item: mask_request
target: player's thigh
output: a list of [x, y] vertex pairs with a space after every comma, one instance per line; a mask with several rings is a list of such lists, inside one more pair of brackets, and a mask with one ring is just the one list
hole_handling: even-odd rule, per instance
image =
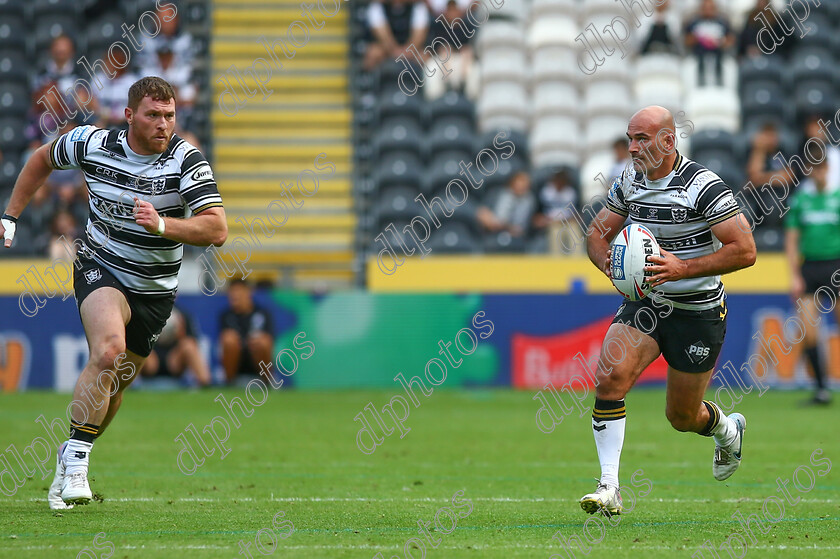
[[89, 293], [82, 301], [79, 308], [81, 318], [93, 359], [100, 353], [112, 351], [120, 351], [125, 343], [125, 326], [131, 318], [131, 312], [125, 296], [121, 291], [113, 287], [101, 287]]
[[613, 323], [609, 328], [602, 346], [596, 376], [598, 382], [596, 393], [600, 399], [622, 399], [628, 390], [633, 386], [640, 375], [660, 354], [659, 346], [654, 338], [627, 324]]
[[697, 414], [712, 376], [713, 370], [702, 372], [684, 372], [669, 366], [667, 376], [666, 399], [666, 415], [669, 420], [676, 421], [681, 419], [690, 422]]

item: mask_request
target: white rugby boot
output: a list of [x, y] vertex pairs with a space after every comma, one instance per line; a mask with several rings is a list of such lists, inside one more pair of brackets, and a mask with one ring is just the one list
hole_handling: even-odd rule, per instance
[[728, 479], [738, 468], [740, 464], [742, 456], [742, 445], [744, 432], [746, 424], [745, 417], [739, 413], [732, 413], [727, 417], [735, 422], [737, 429], [737, 434], [733, 441], [728, 445], [724, 446], [716, 443], [713, 461], [713, 474], [716, 480], [721, 481]]
[[621, 514], [622, 510], [622, 500], [619, 488], [614, 486], [607, 485], [600, 482], [595, 492], [588, 494], [581, 498], [580, 503], [581, 508], [590, 515], [599, 512], [609, 517], [609, 516]]
[[73, 508], [74, 504], [68, 504], [63, 501], [61, 496], [66, 467], [62, 458], [67, 442], [61, 444], [57, 451], [56, 462], [56, 468], [55, 475], [48, 492], [48, 503], [51, 510], [63, 510]]

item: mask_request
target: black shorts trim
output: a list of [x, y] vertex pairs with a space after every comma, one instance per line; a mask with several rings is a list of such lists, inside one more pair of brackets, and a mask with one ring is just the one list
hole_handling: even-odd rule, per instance
[[693, 373], [702, 373], [713, 369], [722, 348], [726, 330], [726, 319], [727, 311], [724, 299], [720, 305], [708, 310], [689, 310], [677, 308], [669, 308], [663, 303], [654, 305], [649, 297], [638, 301], [625, 300], [618, 310], [612, 322], [628, 325], [653, 338], [669, 366], [679, 371]]
[[829, 289], [834, 293], [838, 293], [838, 287], [832, 285], [831, 280], [834, 273], [840, 270], [840, 259], [830, 259], [828, 260], [805, 260], [801, 266], [801, 274], [805, 282], [805, 291], [810, 294], [816, 293], [821, 287], [825, 287]]
[[123, 293], [131, 311], [131, 317], [125, 328], [126, 349], [142, 357], [148, 357], [174, 307], [175, 294], [157, 295], [145, 295], [131, 292], [124, 286], [101, 264], [80, 254], [74, 269], [74, 290], [79, 311], [84, 300], [97, 289], [111, 287]]

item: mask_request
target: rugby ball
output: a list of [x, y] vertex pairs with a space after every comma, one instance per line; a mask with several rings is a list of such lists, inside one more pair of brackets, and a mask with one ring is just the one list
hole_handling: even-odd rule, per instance
[[612, 283], [620, 293], [632, 301], [637, 301], [646, 297], [652, 289], [647, 280], [646, 266], [652, 265], [645, 260], [652, 255], [659, 256], [661, 255], [658, 243], [652, 233], [645, 226], [634, 223], [625, 227], [615, 238], [611, 245], [611, 269]]

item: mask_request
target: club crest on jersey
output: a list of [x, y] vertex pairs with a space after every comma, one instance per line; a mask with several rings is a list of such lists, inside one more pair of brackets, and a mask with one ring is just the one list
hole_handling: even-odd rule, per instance
[[161, 177], [152, 179], [150, 189], [151, 194], [156, 195], [162, 193], [164, 190], [166, 185], [166, 181], [165, 177]]
[[674, 205], [675, 206], [671, 206], [671, 221], [674, 223], [683, 223], [687, 220], [688, 214], [687, 208], [682, 207]]
[[95, 268], [84, 272], [84, 276], [89, 286], [102, 278], [102, 274], [100, 268]]

